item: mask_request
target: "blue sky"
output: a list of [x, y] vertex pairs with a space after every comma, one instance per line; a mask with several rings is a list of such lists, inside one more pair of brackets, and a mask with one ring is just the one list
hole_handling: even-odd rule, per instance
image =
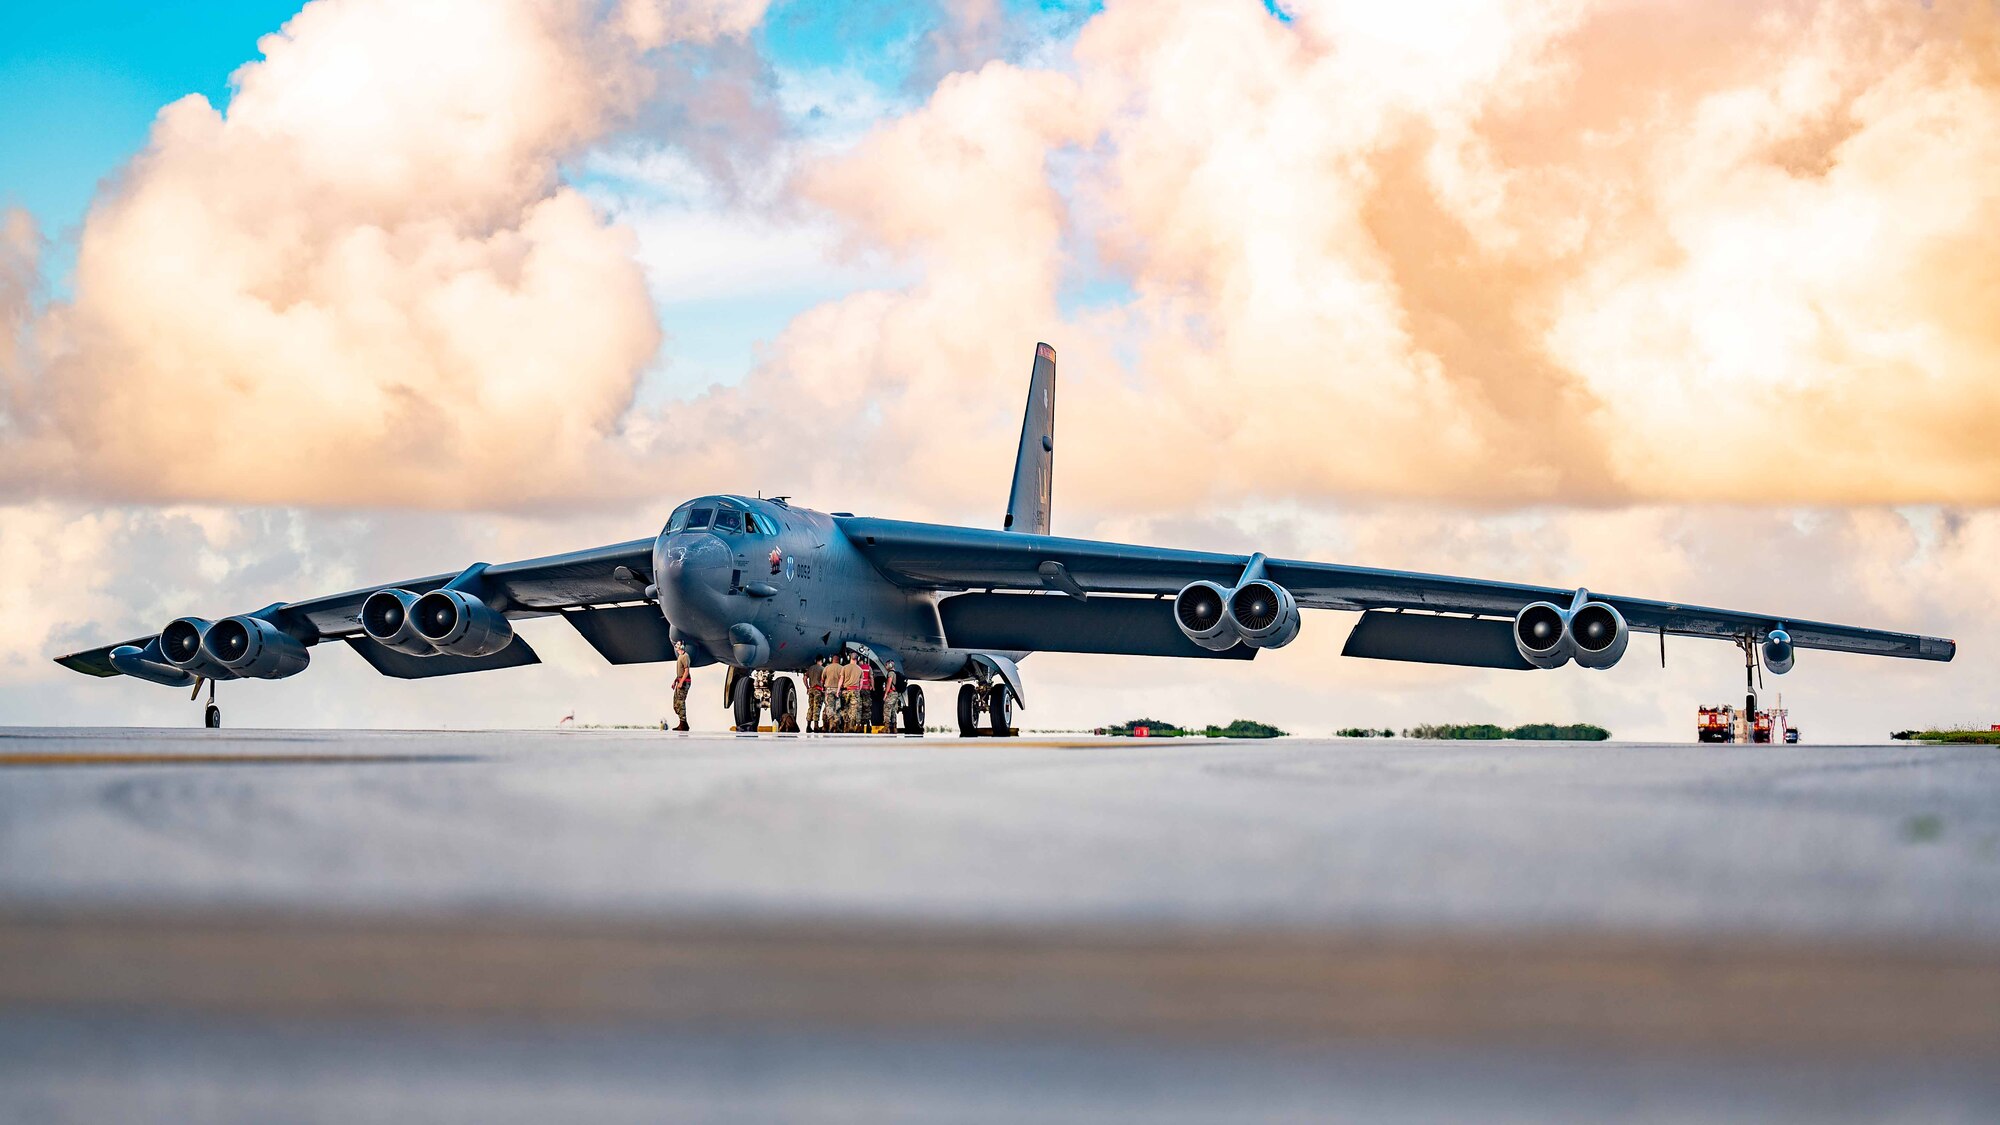
[[226, 99], [228, 74], [257, 55], [256, 38], [275, 29], [300, 6], [297, 0], [231, 0], [187, 5], [129, 0], [67, 0], [59, 5], [8, 0], [0, 25], [0, 106], [0, 201], [28, 208], [51, 238], [78, 224], [100, 179], [115, 172], [143, 143], [158, 108], [188, 93], [202, 93], [217, 104]]
[[[0, 202], [27, 207], [50, 237], [59, 237], [79, 222], [100, 179], [116, 171], [142, 144], [158, 108], [188, 93], [201, 93], [218, 106], [226, 102], [230, 72], [258, 56], [256, 40], [279, 27], [302, 6], [301, 0], [210, 0], [197, 4], [163, 4], [153, 0], [70, 0], [57, 4], [5, 0], [0, 12], [0, 149]], [[915, 46], [938, 19], [932, 4], [897, 0], [778, 1], [757, 38], [761, 52], [779, 67], [846, 71], [866, 78], [887, 91], [900, 90], [911, 78]], [[1094, 9], [1097, 0], [1013, 0], [1006, 7], [1023, 15], [1039, 10], [1057, 19]]]
[[[134, 0], [79, 0], [62, 4], [30, 4], [6, 0], [0, 55], [0, 206], [25, 206], [50, 244], [43, 277], [57, 295], [66, 292], [76, 233], [100, 182], [117, 172], [143, 145], [158, 109], [192, 92], [226, 106], [231, 72], [258, 57], [257, 39], [280, 28], [303, 0], [214, 0], [194, 6]], [[914, 106], [924, 97], [919, 62], [925, 36], [940, 22], [938, 6], [930, 0], [775, 0], [755, 38], [758, 51], [780, 75], [832, 75], [873, 88], [884, 111]], [[682, 394], [741, 377], [754, 361], [756, 343], [773, 335], [794, 315], [857, 281], [856, 277], [801, 278], [784, 291], [693, 301], [660, 301], [660, 321], [675, 341], [676, 369], [653, 381], [653, 393]], [[1101, 5], [1098, 0], [1009, 0], [1004, 6], [1012, 26], [1060, 37]], [[581, 165], [571, 173], [614, 211], [646, 201], [647, 185], [605, 182]], [[1081, 304], [1106, 295], [1093, 289], [1079, 295]]]

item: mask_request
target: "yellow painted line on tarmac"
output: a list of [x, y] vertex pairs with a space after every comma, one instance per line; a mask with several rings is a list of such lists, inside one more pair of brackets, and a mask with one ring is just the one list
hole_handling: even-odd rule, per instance
[[0, 753], [0, 768], [123, 766], [305, 765], [436, 762], [471, 760], [463, 755], [381, 755], [233, 754], [204, 753], [196, 754], [178, 754], [131, 752], [95, 753], [49, 752]]

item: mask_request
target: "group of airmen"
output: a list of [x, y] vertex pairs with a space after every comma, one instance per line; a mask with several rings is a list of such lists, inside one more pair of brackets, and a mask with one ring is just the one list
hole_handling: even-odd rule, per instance
[[821, 733], [870, 733], [874, 693], [879, 678], [882, 694], [882, 725], [892, 733], [899, 727], [902, 686], [893, 661], [878, 675], [872, 662], [843, 652], [810, 664], [804, 673], [807, 696], [807, 731]]
[[[874, 693], [879, 678], [882, 691], [882, 722], [887, 731], [896, 732], [900, 725], [903, 685], [894, 662], [889, 662], [879, 675], [871, 661], [844, 652], [811, 663], [803, 673], [807, 695], [806, 721], [808, 733], [870, 733]], [[676, 656], [673, 707], [678, 722], [673, 731], [688, 732], [687, 701], [691, 684], [691, 663], [685, 644], [676, 640], [674, 647]]]

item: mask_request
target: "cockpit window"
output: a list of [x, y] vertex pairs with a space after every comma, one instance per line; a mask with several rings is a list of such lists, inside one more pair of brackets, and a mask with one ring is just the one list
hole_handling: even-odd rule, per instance
[[720, 530], [731, 532], [741, 532], [743, 512], [725, 508], [717, 510], [714, 520], [715, 527]]
[[754, 534], [768, 536], [777, 534], [776, 528], [770, 519], [756, 513], [747, 513], [746, 518], [749, 531]]
[[683, 530], [687, 524], [690, 508], [685, 506], [674, 511], [668, 523], [666, 530], [671, 533]]
[[714, 514], [714, 510], [709, 508], [695, 508], [689, 515], [685, 526], [687, 530], [695, 530], [708, 527]]

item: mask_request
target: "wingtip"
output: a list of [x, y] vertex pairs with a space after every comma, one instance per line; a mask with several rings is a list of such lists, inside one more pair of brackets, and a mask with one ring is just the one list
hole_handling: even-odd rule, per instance
[[1038, 342], [1036, 349], [1037, 358], [1047, 360], [1053, 363], [1056, 361], [1056, 353], [1054, 348], [1046, 342]]

